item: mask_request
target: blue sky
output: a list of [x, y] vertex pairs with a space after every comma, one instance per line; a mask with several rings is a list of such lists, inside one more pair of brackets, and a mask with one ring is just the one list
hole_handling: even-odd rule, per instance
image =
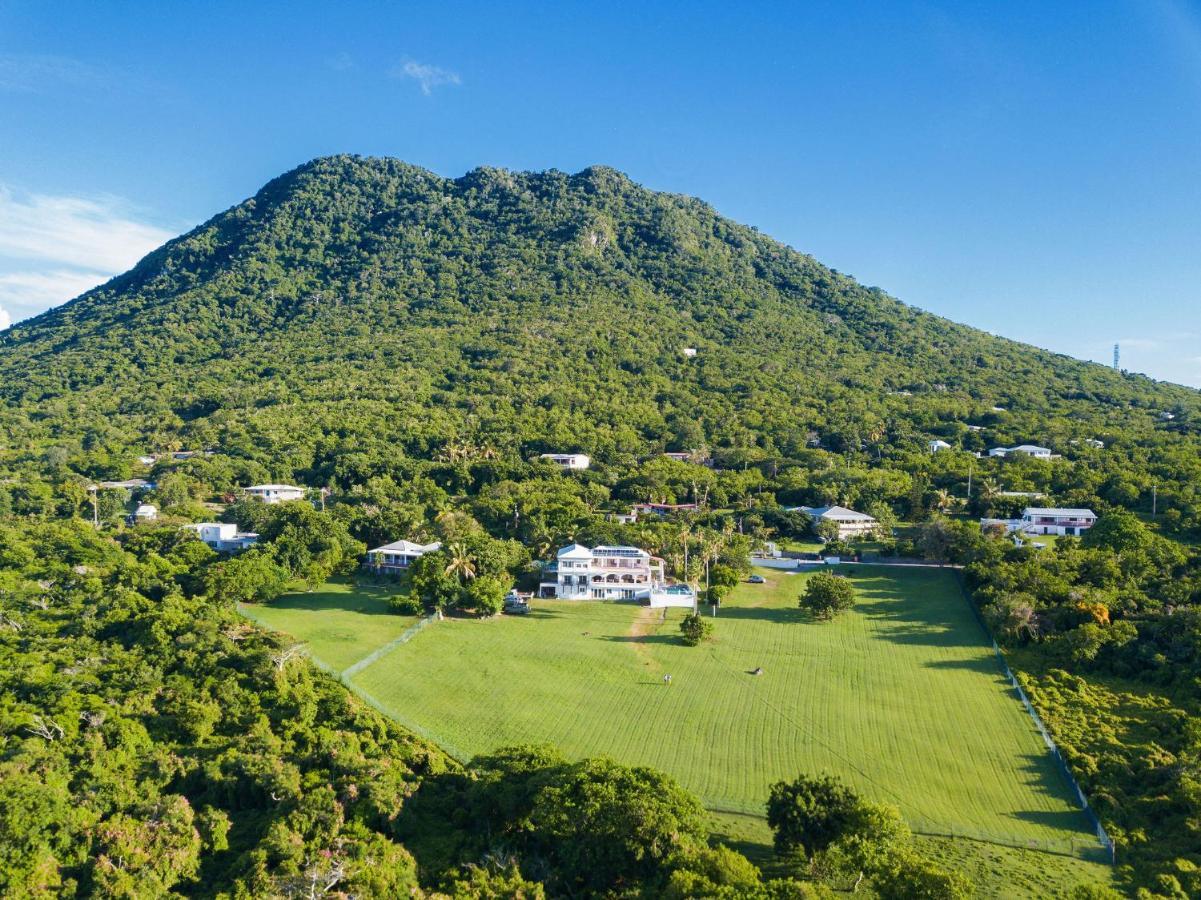
[[1108, 362], [1118, 340], [1126, 368], [1201, 387], [1201, 3], [1165, 0], [1070, 3], [558, 3], [57, 3], [5, 0], [0, 18], [0, 323], [34, 314], [131, 265], [146, 250], [250, 195], [268, 179], [314, 156], [338, 152], [395, 156], [454, 177], [478, 165], [575, 171], [595, 163], [613, 165], [649, 187], [701, 196], [716, 208], [914, 305], [976, 326], [1073, 355]]

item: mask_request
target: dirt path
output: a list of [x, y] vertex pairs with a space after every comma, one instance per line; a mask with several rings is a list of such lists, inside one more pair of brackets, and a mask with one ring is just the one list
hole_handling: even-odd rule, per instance
[[666, 608], [657, 610], [650, 607], [643, 607], [631, 623], [628, 633], [631, 639], [631, 646], [645, 667], [654, 667], [654, 661], [646, 645], [645, 639], [655, 633], [666, 620]]

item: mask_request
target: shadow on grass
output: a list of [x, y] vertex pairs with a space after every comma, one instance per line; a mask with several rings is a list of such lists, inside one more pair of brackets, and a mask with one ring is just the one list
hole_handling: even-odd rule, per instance
[[349, 592], [319, 592], [286, 594], [265, 605], [268, 608], [317, 611], [342, 611], [353, 612], [369, 615], [399, 615], [391, 610], [384, 596]]
[[1008, 687], [1010, 682], [1005, 678], [999, 665], [995, 658], [991, 654], [971, 659], [927, 661], [922, 665], [926, 668], [950, 670], [955, 669], [979, 672], [983, 674], [995, 676], [998, 682]]
[[745, 620], [761, 620], [785, 624], [790, 623], [815, 622], [820, 621], [798, 608], [723, 606], [718, 609], [718, 622], [722, 619]]
[[643, 644], [675, 644], [683, 647], [683, 643], [678, 635], [663, 635], [650, 634], [646, 635], [597, 635], [602, 640], [620, 643]]

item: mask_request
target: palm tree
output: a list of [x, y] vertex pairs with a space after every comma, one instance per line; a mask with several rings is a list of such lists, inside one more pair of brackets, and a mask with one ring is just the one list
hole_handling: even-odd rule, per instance
[[464, 583], [476, 576], [475, 565], [466, 547], [461, 543], [452, 543], [447, 549], [449, 559], [445, 571], [445, 575], [455, 575]]
[[944, 514], [956, 505], [957, 501], [946, 489], [939, 489], [934, 494], [934, 505], [937, 510]]

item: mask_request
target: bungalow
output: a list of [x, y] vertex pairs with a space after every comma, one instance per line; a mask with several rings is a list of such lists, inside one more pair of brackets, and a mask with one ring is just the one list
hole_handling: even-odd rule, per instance
[[144, 467], [152, 467], [157, 461], [155, 456], [151, 455], [141, 455], [136, 458], [137, 462]]
[[874, 517], [840, 506], [816, 507], [801, 506], [787, 509], [788, 512], [801, 511], [813, 520], [815, 526], [821, 522], [828, 521], [835, 522], [838, 526], [838, 538], [841, 539], [871, 533], [878, 527], [878, 522]]
[[219, 552], [226, 552], [231, 553], [243, 550], [257, 542], [259, 536], [255, 533], [239, 532], [235, 523], [217, 523], [208, 522], [183, 525], [184, 529], [196, 532], [200, 540]]
[[1087, 446], [1094, 449], [1103, 449], [1105, 445], [1103, 441], [1096, 439], [1086, 439], [1082, 442]]
[[683, 355], [688, 358], [692, 358], [697, 356], [697, 349], [692, 347], [684, 347], [682, 350]]
[[619, 512], [609, 513], [607, 517], [609, 520], [625, 525], [635, 524], [638, 519], [638, 514], [635, 509], [631, 509], [627, 512], [623, 513]]
[[1091, 528], [1097, 522], [1097, 516], [1092, 510], [1084, 508], [1046, 508], [1028, 507], [1023, 512], [1021, 522], [1021, 531], [1028, 534], [1059, 535], [1079, 535]]
[[695, 605], [696, 595], [688, 585], [668, 584], [664, 574], [664, 562], [641, 549], [629, 546], [600, 546], [591, 549], [578, 544], [572, 544], [558, 550], [555, 560], [544, 567], [539, 592], [540, 597], [573, 600], [620, 600], [645, 602], [654, 607], [678, 606], [691, 608]]
[[581, 453], [543, 453], [539, 458], [553, 463], [565, 471], [582, 470], [589, 469], [591, 460], [589, 456]]
[[930, 440], [928, 447], [931, 453], [936, 453], [942, 450], [951, 449], [951, 445], [948, 443], [940, 439]]
[[399, 540], [367, 551], [363, 566], [377, 573], [397, 574], [405, 570], [417, 559], [425, 554], [439, 550], [442, 543], [419, 544], [405, 540]]
[[157, 509], [154, 505], [148, 504], [139, 504], [136, 508], [132, 517], [134, 521], [155, 521], [157, 518]]
[[998, 447], [990, 449], [988, 453], [990, 457], [998, 457], [1002, 458], [1014, 453], [1041, 459], [1050, 459], [1052, 456], [1052, 451], [1048, 448], [1041, 447], [1034, 445], [1024, 444], [1013, 447]]
[[305, 498], [306, 488], [283, 484], [263, 484], [248, 487], [244, 489], [246, 495], [265, 503], [270, 504], [299, 500]]

